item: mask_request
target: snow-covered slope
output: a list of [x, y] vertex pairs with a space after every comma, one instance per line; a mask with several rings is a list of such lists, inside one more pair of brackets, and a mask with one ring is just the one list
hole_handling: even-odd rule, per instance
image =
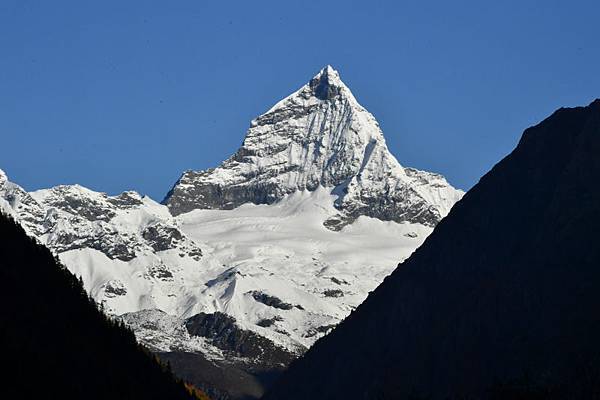
[[[297, 191], [270, 205], [245, 204], [233, 210], [197, 210], [173, 218], [166, 207], [130, 191], [113, 197], [77, 186], [64, 186], [28, 193], [9, 181], [0, 188], [0, 201], [5, 209], [22, 221], [32, 220], [24, 210], [34, 209], [39, 217], [36, 225], [26, 224], [28, 232], [55, 251], [72, 272], [83, 279], [87, 291], [103, 305], [107, 312], [117, 315], [151, 309], [158, 309], [182, 322], [195, 314], [220, 312], [232, 316], [241, 328], [255, 332], [292, 351], [302, 351], [341, 320], [355, 307], [392, 271], [398, 261], [407, 257], [431, 231], [430, 227], [419, 224], [389, 222], [363, 216], [337, 233], [328, 229], [322, 223], [338, 212], [333, 205], [337, 197], [321, 186], [313, 191]], [[170, 337], [146, 330], [148, 341], [158, 349], [168, 349], [172, 343], [180, 348], [181, 337]], [[131, 324], [142, 326], [161, 314], [145, 313], [140, 316], [128, 314]], [[172, 325], [167, 331], [177, 330]]]
[[50, 247], [73, 273], [83, 278], [85, 288], [111, 314], [120, 315], [146, 344], [159, 351], [201, 351], [208, 357], [265, 358], [265, 362], [283, 362], [306, 349], [349, 314], [396, 266], [417, 248], [463, 193], [450, 186], [442, 176], [401, 166], [388, 150], [381, 131], [373, 116], [361, 107], [334, 69], [326, 67], [309, 83], [253, 121], [241, 148], [218, 168], [201, 172], [185, 172], [161, 205], [132, 191], [112, 197], [74, 184], [28, 193], [0, 172], [0, 207], [22, 222], [28, 232]]
[[204, 244], [207, 266], [205, 270], [213, 269], [201, 294], [205, 297], [203, 310], [197, 309], [191, 313], [220, 311], [233, 316], [244, 327], [271, 338], [277, 342], [309, 346], [332, 326], [336, 324], [364, 299], [392, 270], [398, 261], [407, 257], [430, 232], [431, 228], [416, 224], [399, 224], [363, 217], [339, 232], [333, 232], [323, 227], [323, 222], [336, 213], [333, 203], [335, 199], [326, 188], [319, 187], [314, 192], [304, 191], [294, 193], [271, 205], [245, 204], [233, 210], [197, 210], [181, 216], [181, 228], [186, 234]]

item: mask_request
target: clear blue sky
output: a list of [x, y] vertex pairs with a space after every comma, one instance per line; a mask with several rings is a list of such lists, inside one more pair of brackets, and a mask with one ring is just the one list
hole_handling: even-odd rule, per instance
[[514, 147], [523, 130], [562, 106], [585, 105], [600, 95], [599, 1], [393, 1], [387, 2], [313, 1], [54, 1], [0, 0], [0, 5], [0, 166], [10, 178], [30, 190], [65, 183], [77, 183], [112, 194], [131, 188], [161, 200], [183, 170], [213, 167], [237, 149], [251, 120], [303, 84], [325, 64], [333, 64], [359, 101], [379, 119], [391, 150], [403, 165], [444, 173], [453, 185], [466, 189]]

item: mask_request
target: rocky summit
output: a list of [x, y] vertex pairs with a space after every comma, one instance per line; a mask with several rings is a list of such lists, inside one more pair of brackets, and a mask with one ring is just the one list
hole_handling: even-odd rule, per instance
[[338, 72], [330, 66], [326, 66], [304, 86], [272, 107], [269, 111], [252, 121], [241, 148], [217, 168], [204, 171], [186, 171], [163, 201], [175, 216], [196, 209], [231, 209], [245, 203], [271, 204], [294, 192], [305, 190], [313, 191], [320, 186], [327, 188], [336, 196], [334, 206], [339, 212], [325, 223], [329, 228], [338, 229], [363, 215], [387, 221], [418, 223], [434, 227], [460, 197], [462, 192], [451, 187], [442, 176], [435, 174], [402, 167], [388, 149], [379, 125], [373, 116], [359, 104], [349, 89], [341, 80]]

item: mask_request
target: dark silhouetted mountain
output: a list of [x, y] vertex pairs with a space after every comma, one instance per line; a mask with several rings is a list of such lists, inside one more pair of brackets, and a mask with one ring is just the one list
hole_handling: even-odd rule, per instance
[[132, 332], [121, 323], [106, 318], [87, 295], [79, 281], [55, 259], [48, 249], [38, 244], [35, 239], [28, 237], [19, 225], [0, 213], [0, 297], [2, 308], [0, 315], [0, 339], [4, 369], [0, 376], [0, 399], [26, 399], [30, 398], [65, 399], [193, 399], [181, 382], [175, 380], [167, 367], [161, 366], [152, 355], [138, 345]]
[[481, 179], [438, 225], [422, 246], [374, 291], [365, 302], [329, 335], [317, 342], [276, 384], [265, 399], [360, 399], [533, 398], [600, 399], [600, 178], [600, 99], [585, 107], [559, 110], [538, 125], [525, 131], [516, 149]]

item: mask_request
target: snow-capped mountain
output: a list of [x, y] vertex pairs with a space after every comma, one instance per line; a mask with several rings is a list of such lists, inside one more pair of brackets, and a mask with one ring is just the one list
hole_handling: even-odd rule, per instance
[[185, 172], [164, 201], [175, 216], [196, 209], [231, 209], [245, 203], [269, 204], [282, 199], [286, 195], [307, 189], [312, 192], [320, 186], [330, 189], [337, 197], [334, 204], [338, 212], [327, 220], [327, 227], [338, 229], [362, 215], [390, 221], [418, 223], [433, 227], [461, 196], [461, 192], [454, 189], [439, 175], [402, 167], [388, 149], [380, 127], [374, 117], [360, 105], [332, 67], [328, 65], [299, 90], [276, 104], [267, 112], [252, 121], [241, 148], [217, 168], [199, 172], [191, 171]]
[[329, 65], [304, 86], [252, 122], [241, 148], [214, 170], [185, 172], [161, 204], [130, 191], [112, 197], [77, 185], [65, 185], [29, 193], [11, 181], [0, 170], [0, 207], [21, 222], [28, 232], [53, 250], [73, 273], [82, 277], [86, 290], [112, 315], [118, 315], [134, 329], [139, 339], [158, 352], [197, 352], [212, 360], [243, 360], [262, 367], [288, 363], [348, 315], [393, 269], [422, 243], [436, 224], [463, 195], [439, 175], [402, 167], [388, 149], [377, 121], [358, 102]]

